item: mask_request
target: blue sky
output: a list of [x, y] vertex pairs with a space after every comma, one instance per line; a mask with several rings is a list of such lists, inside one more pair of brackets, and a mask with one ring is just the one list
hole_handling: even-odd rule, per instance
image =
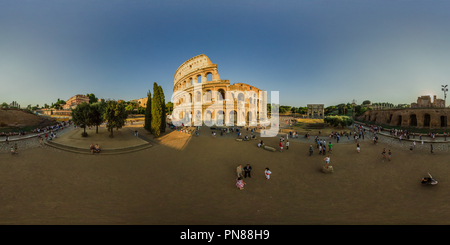
[[207, 1], [156, 0], [152, 1], [54, 0], [15, 1], [1, 0], [0, 5], [0, 103], [16, 101], [23, 106], [56, 102], [58, 98], [65, 100], [76, 94], [94, 93], [97, 97], [130, 100], [144, 97], [155, 81], [163, 87], [167, 100], [172, 94], [174, 73], [183, 62], [199, 54], [205, 54], [217, 65], [220, 77], [234, 83], [246, 83], [267, 91], [279, 91], [280, 104], [299, 107], [311, 103], [322, 103], [326, 106], [350, 102], [355, 98], [358, 104], [367, 99], [373, 102], [412, 103], [421, 95], [430, 94], [443, 98], [441, 84], [450, 84], [450, 1], [376, 0], [356, 1], [310, 0], [245, 1], [239, 0]]

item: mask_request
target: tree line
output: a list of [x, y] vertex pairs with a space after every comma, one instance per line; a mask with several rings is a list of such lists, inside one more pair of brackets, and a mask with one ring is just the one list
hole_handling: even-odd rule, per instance
[[[102, 124], [106, 122], [106, 127], [110, 133], [110, 137], [114, 137], [113, 134], [114, 129], [118, 130], [123, 127], [129, 114], [129, 110], [125, 109], [128, 105], [124, 102], [118, 102], [113, 100], [107, 101], [102, 100], [99, 102], [93, 95], [92, 104], [90, 98], [90, 103], [84, 102], [80, 104], [74, 109], [72, 109], [72, 119], [74, 123], [85, 129], [81, 136], [85, 137], [89, 135], [86, 132], [86, 127], [90, 127], [92, 126], [96, 127], [96, 133], [98, 133], [98, 127]], [[166, 124], [166, 106], [164, 93], [162, 87], [154, 83], [153, 90], [153, 97], [152, 99], [150, 89], [147, 94], [149, 103], [145, 109], [145, 119], [144, 128], [158, 138], [162, 132], [165, 132]]]

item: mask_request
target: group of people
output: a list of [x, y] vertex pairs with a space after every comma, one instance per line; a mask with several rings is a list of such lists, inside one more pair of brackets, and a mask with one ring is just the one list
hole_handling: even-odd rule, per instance
[[100, 153], [101, 150], [98, 144], [97, 143], [94, 147], [93, 143], [91, 143], [90, 148], [91, 154], [98, 153]]
[[[246, 185], [246, 184], [243, 180], [243, 178], [247, 178], [247, 175], [250, 179], [251, 178], [251, 174], [252, 168], [248, 163], [243, 169], [242, 166], [243, 165], [238, 165], [236, 170], [237, 176], [236, 183], [236, 187], [242, 190], [244, 189], [244, 185]], [[269, 168], [265, 168], [265, 173], [264, 171], [265, 177], [265, 179], [268, 180], [270, 179], [271, 172]]]

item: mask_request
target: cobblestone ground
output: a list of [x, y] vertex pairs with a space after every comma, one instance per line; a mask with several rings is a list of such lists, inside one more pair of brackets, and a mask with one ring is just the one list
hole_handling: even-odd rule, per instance
[[[11, 147], [15, 145], [17, 142], [18, 150], [19, 154], [21, 150], [25, 149], [36, 148], [38, 147], [51, 149], [51, 150], [59, 152], [60, 150], [54, 149], [56, 148], [46, 146], [44, 143], [45, 143], [46, 139], [43, 140], [43, 144], [41, 146], [40, 144], [40, 140], [37, 136], [31, 138], [16, 140], [10, 141], [8, 145], [5, 141], [0, 142], [0, 154], [10, 153]], [[57, 135], [60, 136], [69, 131], [73, 129], [73, 126], [69, 126], [64, 129], [65, 130], [60, 130], [56, 131]]]

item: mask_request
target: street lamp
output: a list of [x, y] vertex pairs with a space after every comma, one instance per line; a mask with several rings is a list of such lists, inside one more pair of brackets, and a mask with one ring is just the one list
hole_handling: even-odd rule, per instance
[[447, 86], [449, 85], [441, 85], [442, 88], [441, 89], [444, 93], [444, 106], [445, 108], [446, 97], [446, 93], [448, 90]]

